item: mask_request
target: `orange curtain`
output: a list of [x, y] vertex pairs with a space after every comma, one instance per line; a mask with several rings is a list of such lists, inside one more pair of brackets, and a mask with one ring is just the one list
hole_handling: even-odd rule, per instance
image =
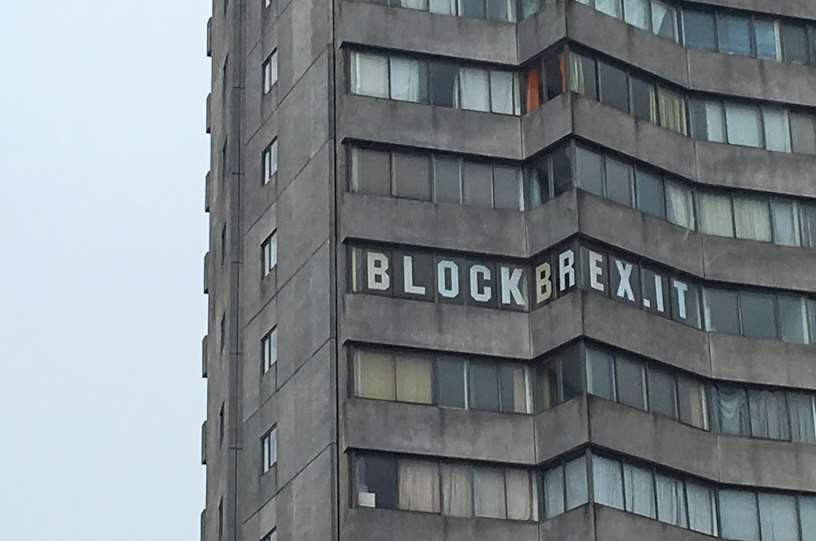
[[533, 68], [528, 71], [526, 75], [527, 79], [526, 96], [526, 112], [530, 112], [539, 108], [541, 103], [540, 90], [540, 68]]

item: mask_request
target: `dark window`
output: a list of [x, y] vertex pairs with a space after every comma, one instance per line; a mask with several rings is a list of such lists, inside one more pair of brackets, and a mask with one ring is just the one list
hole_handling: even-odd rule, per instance
[[814, 126], [814, 120], [812, 115], [792, 112], [790, 116], [791, 129], [792, 149], [793, 153], [816, 154], [816, 129]]
[[599, 196], [603, 196], [603, 157], [596, 153], [579, 147], [576, 149], [578, 186], [584, 190]]
[[460, 15], [465, 17], [480, 18], [485, 18], [486, 15], [485, 10], [485, 0], [459, 0], [460, 11]]
[[718, 17], [719, 23], [719, 39], [720, 51], [725, 53], [748, 56], [752, 56], [751, 37], [751, 21], [749, 18], [735, 15], [721, 15]]
[[786, 342], [803, 344], [808, 342], [808, 333], [805, 304], [802, 298], [798, 297], [778, 296], [781, 338]]
[[570, 148], [563, 146], [552, 153], [554, 196], [557, 197], [572, 188], [572, 162]]
[[648, 389], [650, 410], [651, 412], [677, 419], [676, 389], [674, 376], [670, 373], [659, 369], [650, 368], [648, 375], [649, 385]]
[[632, 76], [630, 76], [632, 97], [632, 114], [639, 119], [653, 123], [657, 123], [657, 106], [656, 89], [655, 85], [648, 81]]
[[471, 362], [469, 372], [469, 387], [470, 407], [474, 409], [494, 411], [499, 411], [498, 371], [496, 365], [492, 363], [483, 363]]
[[458, 106], [458, 76], [459, 70], [457, 66], [453, 64], [442, 62], [432, 62], [430, 71], [431, 99], [432, 104], [447, 107], [453, 107]]
[[632, 176], [633, 170], [631, 166], [610, 158], [606, 160], [606, 181], [607, 197], [613, 201], [630, 207], [633, 206], [632, 183]]
[[431, 201], [430, 167], [428, 155], [416, 154], [411, 154], [396, 152], [393, 156], [394, 180], [394, 196], [427, 201]]
[[715, 400], [713, 405], [714, 409], [712, 418], [716, 425], [715, 428], [722, 433], [732, 435], [750, 435], [750, 416], [748, 404], [747, 393], [745, 389], [734, 388], [725, 386], [716, 386], [714, 389]]
[[562, 69], [562, 54], [550, 56], [544, 59], [544, 73], [546, 96], [546, 101], [560, 95], [564, 92], [564, 85]]
[[742, 334], [746, 336], [761, 338], [773, 338], [777, 337], [777, 333], [774, 310], [774, 296], [766, 294], [744, 293], [740, 293], [740, 310], [742, 318]]
[[450, 203], [461, 204], [461, 190], [460, 159], [440, 156], [434, 156], [434, 167], [435, 193], [436, 201], [442, 203]]
[[615, 400], [614, 369], [614, 359], [609, 353], [591, 348], [587, 348], [587, 384], [589, 393], [598, 396], [611, 400]]
[[646, 411], [645, 371], [643, 363], [618, 355], [616, 358], [616, 376], [618, 396], [618, 401], [626, 405], [634, 407]]
[[391, 196], [390, 159], [390, 154], [386, 152], [356, 147], [351, 151], [351, 190], [355, 192]]
[[706, 326], [707, 330], [716, 332], [736, 335], [740, 334], [739, 329], [738, 306], [737, 295], [736, 291], [705, 288], [706, 312]]
[[488, 164], [481, 163], [477, 162], [465, 161], [463, 175], [463, 199], [465, 204], [468, 205], [491, 208], [493, 203], [492, 192], [492, 167]]
[[465, 364], [463, 360], [449, 357], [440, 357], [437, 362], [436, 403], [441, 406], [464, 408], [466, 407], [465, 396]]
[[494, 165], [494, 204], [495, 208], [500, 209], [521, 210], [521, 204], [520, 173], [518, 168], [509, 166]]
[[364, 456], [357, 459], [357, 505], [361, 507], [372, 507], [388, 509], [397, 509], [398, 480], [397, 471], [397, 458], [380, 456]]
[[525, 371], [523, 365], [516, 365], [508, 363], [501, 363], [500, 368], [501, 402], [501, 411], [506, 412], [527, 413], [527, 385]]
[[562, 401], [565, 402], [581, 395], [584, 388], [583, 379], [584, 369], [583, 364], [574, 357], [566, 358], [562, 363], [563, 392]]
[[603, 62], [599, 62], [599, 71], [601, 102], [624, 111], [628, 113], [629, 109], [628, 84], [626, 72]]
[[551, 196], [549, 168], [549, 161], [547, 157], [541, 157], [531, 164], [525, 167], [525, 175], [527, 184], [529, 191], [529, 207], [534, 208], [543, 204], [550, 200]]
[[800, 25], [789, 23], [783, 23], [782, 28], [783, 51], [785, 61], [805, 64], [808, 63], [808, 47], [806, 27]]
[[662, 178], [656, 175], [638, 169], [636, 172], [636, 183], [637, 205], [638, 209], [645, 213], [665, 219], [665, 198]]
[[715, 17], [713, 13], [689, 10], [683, 10], [683, 22], [685, 42], [686, 46], [692, 48], [704, 49], [713, 51], [717, 50], [716, 27]]

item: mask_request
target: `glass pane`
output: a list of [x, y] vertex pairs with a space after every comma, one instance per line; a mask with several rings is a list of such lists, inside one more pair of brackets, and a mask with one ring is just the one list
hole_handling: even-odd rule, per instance
[[427, 201], [431, 200], [430, 164], [428, 155], [397, 152], [393, 153], [394, 182], [394, 196]]
[[673, 418], [677, 418], [676, 392], [674, 376], [669, 372], [660, 369], [650, 368], [648, 372], [649, 385], [648, 389], [650, 412], [666, 416]]
[[429, 0], [429, 12], [446, 15], [456, 15], [456, 5], [455, 0]]
[[648, 0], [624, 0], [624, 7], [625, 21], [629, 24], [648, 31], [650, 28]]
[[765, 294], [745, 293], [740, 293], [740, 304], [742, 320], [742, 334], [746, 336], [761, 338], [777, 338], [777, 333], [774, 310], [774, 296]]
[[683, 22], [685, 42], [686, 46], [692, 48], [704, 49], [713, 51], [717, 50], [716, 29], [716, 23], [714, 14], [712, 13], [684, 9], [683, 14]]
[[[593, 99], [598, 99], [597, 88], [597, 82], [595, 68], [595, 60], [572, 52], [570, 54], [569, 91], [583, 94]], [[548, 77], [548, 89], [549, 87], [549, 75]]]
[[719, 495], [721, 519], [721, 537], [729, 539], [751, 541], [759, 541], [760, 537], [755, 493], [730, 490], [720, 490]]
[[532, 15], [536, 13], [540, 10], [540, 5], [542, 0], [521, 0], [520, 5], [520, 20], [523, 20]]
[[734, 228], [732, 212], [731, 195], [712, 192], [697, 192], [698, 210], [698, 214], [700, 218], [700, 229], [702, 233], [727, 237], [734, 237]]
[[374, 97], [389, 98], [388, 71], [388, 58], [384, 56], [367, 53], [360, 53], [356, 52], [352, 54], [351, 80], [351, 85], [352, 93]]
[[603, 197], [603, 157], [596, 153], [580, 147], [576, 147], [577, 169], [577, 183], [580, 188], [584, 190], [599, 196]]
[[812, 496], [800, 496], [799, 499], [801, 527], [803, 535], [803, 541], [816, 541], [816, 497]]
[[778, 28], [775, 21], [769, 20], [756, 19], [754, 24], [757, 48], [757, 55], [759, 58], [776, 60], [780, 60], [780, 48]]
[[566, 464], [565, 468], [566, 474], [566, 509], [569, 510], [579, 507], [585, 504], [589, 501], [588, 493], [587, 470], [586, 459], [581, 457]]
[[799, 297], [778, 296], [780, 326], [781, 334], [783, 341], [790, 343], [796, 343], [803, 344], [808, 343], [808, 335], [806, 306], [803, 298]]
[[460, 71], [460, 90], [461, 108], [466, 109], [480, 111], [490, 111], [489, 94], [489, 76], [487, 70], [468, 68], [462, 68]]
[[435, 196], [438, 203], [448, 203], [461, 204], [461, 196], [460, 159], [440, 156], [434, 156], [433, 162], [434, 166]]
[[[544, 58], [543, 65], [544, 68], [545, 100], [549, 100], [566, 92], [566, 83], [563, 62], [565, 53], [560, 54], [552, 54]], [[586, 77], [590, 77], [593, 82], [591, 86], [594, 92], [594, 62], [589, 59], [583, 59], [576, 69], [582, 70], [581, 77], [586, 69]], [[573, 62], [578, 57], [573, 55]], [[536, 87], [541, 82], [536, 81]]]
[[816, 130], [814, 127], [814, 121], [812, 116], [807, 114], [791, 113], [790, 118], [792, 138], [792, 149], [794, 153], [812, 154], [816, 154]]
[[794, 201], [778, 199], [772, 199], [773, 231], [774, 239], [777, 244], [789, 246], [800, 246], [798, 215], [797, 209]]
[[363, 148], [354, 147], [351, 154], [351, 191], [376, 195], [391, 196], [390, 162], [390, 153]]
[[436, 462], [400, 458], [399, 463], [399, 509], [427, 512], [440, 512], [439, 468]]
[[474, 485], [475, 515], [481, 517], [505, 519], [506, 517], [506, 505], [504, 475], [504, 471], [496, 468], [480, 467], [474, 468]]
[[564, 477], [564, 470], [563, 466], [559, 466], [546, 472], [544, 476], [545, 512], [545, 517], [548, 519], [563, 514], [565, 510]]
[[514, 108], [513, 90], [514, 86], [513, 82], [514, 76], [513, 72], [497, 71], [490, 71], [491, 111], [498, 113], [509, 114], [513, 114]]
[[572, 170], [573, 168], [570, 148], [566, 146], [565, 145], [553, 152], [551, 156], [553, 171], [554, 197], [557, 197], [572, 188]]
[[589, 393], [610, 400], [615, 400], [614, 385], [614, 374], [613, 370], [614, 362], [612, 355], [596, 349], [587, 348], [587, 381]]
[[722, 105], [718, 102], [705, 100], [690, 100], [690, 111], [692, 123], [693, 137], [702, 140], [721, 143], [725, 142], [725, 122]]
[[513, 0], [487, 0], [487, 18], [491, 20], [508, 22], [515, 21], [514, 6]]
[[689, 482], [686, 485], [686, 491], [688, 502], [689, 526], [692, 530], [704, 533], [710, 535], [716, 535], [718, 529], [717, 522], [716, 508], [714, 502], [714, 495], [711, 489], [705, 486]]
[[524, 168], [525, 179], [529, 192], [528, 208], [535, 208], [542, 205], [551, 199], [551, 191], [549, 178], [549, 160], [545, 157], [540, 157]]
[[698, 380], [683, 376], [679, 376], [677, 381], [678, 383], [678, 388], [680, 419], [683, 422], [699, 428], [707, 429], [707, 414], [705, 385]]
[[631, 166], [610, 158], [606, 160], [606, 179], [607, 197], [611, 200], [624, 205], [631, 207], [633, 206], [632, 180], [633, 170]]
[[459, 107], [458, 90], [458, 82], [459, 70], [456, 65], [443, 62], [431, 62], [430, 77], [431, 104], [447, 107]]
[[673, 7], [658, 0], [652, 0], [652, 12], [653, 32], [658, 35], [664, 38], [676, 41], [677, 37], [676, 16], [676, 12]]
[[527, 389], [526, 370], [524, 366], [504, 363], [500, 367], [501, 387], [501, 411], [516, 413], [529, 413], [527, 394]]
[[493, 169], [494, 177], [494, 207], [498, 209], [520, 210], [522, 208], [521, 193], [520, 170], [516, 167], [509, 166], [495, 165]]
[[685, 103], [685, 98], [675, 91], [662, 87], [658, 87], [658, 102], [660, 118], [660, 126], [677, 132], [686, 135], [687, 131]]
[[771, 151], [786, 152], [791, 152], [790, 128], [787, 110], [781, 108], [764, 106], [762, 110], [765, 132], [765, 144], [767, 149]]
[[695, 225], [692, 193], [690, 189], [684, 184], [667, 179], [665, 183], [667, 212], [667, 219], [672, 223], [688, 229], [695, 229]]
[[627, 464], [623, 464], [624, 476], [625, 510], [633, 513], [651, 518], [656, 518], [655, 495], [652, 474], [650, 470], [637, 467]]
[[387, 400], [395, 400], [395, 373], [393, 357], [389, 354], [371, 351], [356, 351], [355, 356], [355, 370], [356, 396], [364, 398]]
[[706, 288], [704, 293], [705, 299], [706, 329], [710, 331], [728, 334], [739, 335], [738, 302], [737, 293], [732, 290], [725, 290], [710, 288]]
[[599, 62], [600, 97], [601, 102], [626, 112], [629, 110], [628, 85], [626, 72], [603, 62]]
[[569, 358], [564, 361], [562, 366], [563, 388], [563, 401], [565, 402], [583, 394], [584, 386], [583, 380], [584, 370], [584, 364], [573, 358]]
[[620, 18], [621, 14], [620, 0], [595, 0], [595, 8], [599, 11], [606, 14], [611, 16]]
[[427, 92], [427, 64], [423, 61], [399, 57], [391, 57], [390, 65], [391, 81], [391, 99], [423, 103], [427, 103], [428, 99]]
[[790, 423], [792, 434], [792, 441], [806, 443], [816, 443], [816, 410], [814, 410], [814, 399], [811, 395], [802, 393], [788, 393], [788, 402], [790, 419]]
[[754, 106], [742, 105], [734, 103], [728, 103], [726, 106], [726, 118], [729, 143], [737, 145], [741, 145], [753, 147], [762, 147], [762, 137], [761, 122], [758, 109]]
[[722, 13], [719, 17], [719, 38], [720, 52], [739, 55], [752, 56], [751, 37], [751, 23], [750, 18], [733, 15], [723, 15]]
[[806, 27], [791, 23], [783, 23], [782, 34], [784, 57], [785, 61], [804, 64], [808, 63], [808, 49], [806, 31]]
[[410, 9], [423, 10], [427, 11], [428, 7], [427, 0], [392, 0], [392, 5], [396, 7], [401, 7]]
[[636, 173], [636, 184], [637, 206], [639, 210], [648, 214], [664, 219], [666, 215], [665, 202], [665, 197], [662, 178], [637, 168]]
[[459, 14], [464, 17], [481, 18], [485, 18], [485, 0], [459, 0]]
[[751, 389], [749, 393], [749, 405], [751, 417], [751, 428], [753, 436], [762, 438], [778, 440], [790, 440], [790, 435], [788, 424], [788, 416], [785, 392], [776, 392]]
[[802, 245], [813, 248], [816, 247], [816, 205], [808, 204], [801, 204], [800, 207], [801, 211], [802, 233]]
[[656, 89], [655, 85], [648, 81], [639, 78], [635, 76], [630, 76], [632, 96], [632, 114], [638, 118], [655, 124], [658, 122]]
[[683, 482], [660, 474], [656, 474], [656, 481], [658, 520], [672, 525], [687, 528], [686, 505]]
[[463, 180], [463, 196], [464, 204], [467, 205], [491, 208], [493, 205], [492, 186], [493, 182], [492, 175], [492, 166], [488, 164], [484, 163], [468, 161], [464, 161]]
[[621, 464], [617, 461], [594, 455], [593, 454], [592, 459], [593, 485], [594, 487], [594, 499], [595, 503], [623, 510], [624, 508]]
[[397, 387], [396, 396], [398, 401], [431, 404], [432, 400], [432, 362], [430, 358], [401, 355], [397, 357], [396, 374]]
[[469, 388], [470, 408], [493, 411], [499, 411], [499, 392], [498, 371], [496, 363], [483, 363], [471, 362], [469, 369]]
[[618, 401], [623, 404], [637, 408], [642, 410], [646, 410], [645, 369], [643, 363], [618, 355], [616, 359], [616, 371], [617, 381]]
[[747, 394], [744, 389], [732, 388], [723, 386], [719, 386], [714, 389], [718, 401], [714, 405], [717, 409], [715, 418], [719, 424], [718, 428], [722, 433], [732, 435], [741, 435], [745, 436], [750, 435], [750, 418]]
[[473, 516], [473, 500], [471, 476], [472, 475], [470, 466], [458, 464], [447, 464], [443, 463], [441, 467], [442, 497], [442, 512], [444, 515], [461, 517], [469, 517]]
[[451, 357], [440, 357], [437, 361], [437, 394], [436, 401], [438, 405], [443, 406], [461, 408], [466, 408], [465, 395], [465, 364], [463, 360]]
[[388, 509], [397, 509], [397, 462], [395, 458], [391, 457], [371, 455], [359, 457], [356, 464], [357, 468], [357, 501], [359, 507], [372, 507]]
[[507, 504], [507, 518], [511, 520], [522, 520], [526, 521], [535, 520], [533, 505], [533, 496], [530, 477], [530, 473], [526, 470], [513, 468], [509, 468], [505, 470], [506, 482]]
[[736, 232], [737, 238], [770, 242], [772, 239], [771, 222], [769, 202], [767, 198], [757, 198], [745, 196], [738, 196], [734, 198], [734, 205]]

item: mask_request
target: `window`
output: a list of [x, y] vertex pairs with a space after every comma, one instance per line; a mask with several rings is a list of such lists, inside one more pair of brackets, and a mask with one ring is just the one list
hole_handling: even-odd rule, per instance
[[277, 365], [277, 329], [275, 327], [261, 339], [261, 357], [262, 373], [266, 374]]
[[555, 517], [565, 512], [565, 496], [564, 473], [564, 468], [560, 466], [546, 472], [544, 476], [545, 515], [547, 519]]
[[802, 245], [808, 247], [812, 248], [816, 247], [816, 204], [803, 204], [801, 207], [802, 235]]
[[666, 196], [666, 207], [667, 219], [672, 223], [688, 229], [695, 229], [695, 224], [694, 209], [692, 191], [684, 184], [670, 180], [666, 180], [665, 184]]
[[278, 78], [278, 54], [276, 49], [271, 54], [263, 63], [262, 67], [263, 79], [263, 93], [268, 94], [276, 83]]
[[427, 11], [428, 9], [428, 4], [427, 0], [392, 0], [392, 6], [398, 7], [402, 7], [408, 9], [422, 10]]
[[464, 204], [473, 206], [489, 208], [493, 207], [493, 200], [492, 187], [493, 183], [492, 172], [492, 167], [488, 164], [479, 162], [467, 161], [464, 161], [463, 176], [463, 198]]
[[769, 202], [766, 198], [761, 198], [744, 196], [734, 197], [734, 208], [736, 231], [737, 238], [769, 242], [773, 241], [772, 240], [771, 220]]
[[752, 147], [763, 147], [762, 136], [761, 121], [758, 109], [753, 106], [734, 103], [726, 103], [726, 118], [728, 137], [730, 144], [747, 146]]
[[265, 239], [261, 245], [262, 277], [268, 276], [275, 268], [277, 264], [277, 235], [274, 231], [270, 236]]
[[624, 509], [623, 487], [621, 463], [617, 461], [594, 455], [592, 457], [592, 469], [594, 492], [594, 501], [599, 504], [622, 510]]
[[626, 72], [603, 62], [599, 62], [600, 100], [601, 102], [621, 110], [625, 112], [629, 112], [629, 101], [627, 77]]
[[437, 361], [437, 393], [436, 402], [441, 406], [459, 408], [464, 408], [467, 406], [465, 385], [466, 381], [465, 370], [465, 364], [463, 360], [452, 357], [440, 357]]
[[353, 52], [351, 64], [351, 93], [374, 97], [385, 98], [389, 98], [389, 62], [386, 56], [371, 53]]
[[458, 0], [460, 16], [484, 19], [486, 16], [484, 0]]
[[716, 101], [692, 99], [690, 102], [690, 114], [692, 125], [692, 137], [702, 140], [721, 143], [726, 143], [725, 130], [725, 120], [722, 104]]
[[621, 17], [621, 13], [620, 0], [595, 0], [595, 8], [599, 11], [608, 15], [619, 18]]
[[603, 157], [596, 153], [578, 146], [576, 150], [577, 172], [577, 183], [580, 188], [584, 190], [599, 196], [603, 196], [603, 184], [604, 172]]
[[780, 37], [777, 23], [771, 20], [755, 19], [754, 23], [757, 51], [757, 56], [762, 59], [781, 60], [781, 50]]
[[808, 51], [807, 30], [804, 26], [792, 23], [783, 23], [782, 28], [782, 37], [784, 60], [788, 62], [807, 64], [809, 56]]
[[513, 73], [504, 71], [490, 70], [490, 87], [491, 105], [490, 110], [496, 113], [511, 114], [516, 113], [515, 84], [515, 77]]
[[583, 94], [590, 98], [598, 100], [597, 85], [597, 80], [594, 60], [574, 52], [570, 52], [569, 59], [569, 91]]
[[676, 42], [677, 36], [676, 9], [659, 0], [652, 0], [652, 23], [653, 31], [656, 35]]
[[520, 171], [517, 167], [498, 165], [494, 165], [493, 169], [494, 185], [493, 189], [494, 197], [494, 208], [501, 209], [518, 210], [523, 209], [520, 175]]
[[262, 436], [261, 440], [262, 454], [262, 473], [266, 473], [276, 466], [277, 462], [277, 428], [273, 427], [271, 430]]
[[647, 410], [646, 399], [646, 385], [644, 365], [640, 362], [618, 355], [616, 359], [616, 380], [617, 384], [618, 400], [623, 404], [643, 410]]
[[270, 145], [263, 151], [263, 184], [269, 183], [274, 177], [277, 172], [278, 166], [278, 144], [277, 139], [274, 139]]
[[566, 464], [565, 469], [566, 501], [566, 510], [568, 511], [584, 505], [589, 501], [587, 477], [587, 466], [585, 457], [581, 457]]
[[383, 352], [363, 350], [356, 350], [354, 356], [355, 386], [356, 396], [373, 399], [388, 400], [396, 400], [395, 373], [395, 368], [393, 356]]
[[751, 417], [750, 421], [751, 427], [751, 435], [755, 437], [778, 440], [790, 440], [790, 434], [786, 398], [786, 394], [780, 391], [756, 390], [750, 389], [749, 394], [749, 405]]
[[399, 468], [398, 476], [399, 482], [399, 492], [398, 496], [399, 508], [405, 510], [440, 513], [441, 509], [440, 503], [439, 466], [436, 462], [401, 458], [398, 460]]
[[428, 357], [413, 354], [397, 356], [396, 364], [396, 401], [432, 404], [433, 372], [432, 360]]
[[697, 380], [684, 376], [677, 377], [678, 395], [679, 399], [678, 404], [681, 422], [703, 429], [707, 429], [707, 418], [708, 416], [706, 398], [706, 388], [704, 384]]
[[656, 518], [656, 513], [655, 492], [653, 482], [652, 471], [628, 464], [624, 464], [623, 469], [625, 504], [626, 511], [651, 518]]
[[662, 415], [675, 419], [677, 418], [677, 395], [674, 376], [670, 373], [663, 370], [650, 367], [648, 373], [649, 389], [648, 387], [650, 411], [657, 414]]
[[795, 201], [782, 199], [778, 198], [774, 198], [771, 203], [773, 220], [773, 231], [774, 239], [777, 244], [788, 246], [799, 246], [801, 242], [799, 234], [799, 230], [798, 209]]
[[526, 470], [514, 468], [507, 468], [505, 471], [505, 479], [507, 499], [507, 519], [514, 520], [532, 521], [538, 519], [537, 511], [538, 509], [537, 496], [538, 492], [536, 484], [531, 478], [530, 473]]
[[665, 196], [664, 192], [663, 181], [659, 176], [646, 172], [641, 169], [636, 169], [636, 185], [637, 205], [638, 209], [645, 213], [662, 219], [666, 218]]
[[664, 87], [658, 86], [658, 106], [660, 117], [660, 126], [677, 132], [683, 135], [687, 134], [685, 102], [684, 98], [678, 93]]
[[650, 27], [649, 13], [650, 15], [649, 0], [624, 0], [624, 18], [627, 23], [641, 29], [649, 31]]
[[633, 168], [629, 165], [607, 157], [606, 162], [606, 194], [607, 198], [620, 204], [630, 207], [634, 206], [633, 189]]
[[[565, 59], [566, 53], [546, 56], [543, 61], [544, 77], [544, 88], [547, 100], [551, 99], [567, 91], [566, 82], [568, 75], [566, 72]], [[592, 81], [583, 86], [588, 87], [587, 93], [595, 98], [595, 81], [594, 62], [589, 59], [575, 55], [575, 57], [579, 64], [575, 69], [580, 72], [580, 77], [589, 77]], [[539, 81], [536, 78], [536, 90], [538, 90]]]
[[487, 0], [487, 18], [491, 20], [508, 22], [512, 22], [516, 20], [515, 13], [515, 2], [511, 0]]
[[810, 115], [793, 112], [790, 115], [790, 119], [792, 139], [792, 151], [796, 153], [811, 154], [816, 154], [816, 128], [814, 128], [814, 118]]
[[426, 62], [409, 58], [397, 57], [391, 57], [389, 65], [390, 73], [390, 87], [391, 99], [421, 103], [428, 103], [427, 90], [428, 86], [427, 75], [427, 66]]
[[391, 196], [391, 174], [390, 153], [366, 148], [353, 147], [351, 153], [351, 191], [376, 195]]
[[563, 146], [553, 152], [552, 156], [553, 184], [553, 194], [555, 198], [572, 188], [572, 172], [573, 168], [572, 157], [572, 152], [570, 148]]
[[466, 465], [451, 463], [441, 463], [441, 470], [442, 496], [442, 513], [445, 515], [461, 517], [469, 517], [473, 516], [472, 468]]
[[435, 201], [439, 203], [446, 203], [461, 204], [462, 200], [461, 194], [462, 190], [461, 181], [461, 159], [436, 155], [433, 158], [433, 162], [435, 193]]
[[788, 393], [788, 403], [791, 431], [791, 438], [793, 442], [816, 443], [816, 411], [813, 396], [802, 393], [791, 393]]
[[392, 509], [397, 509], [397, 493], [398, 485], [397, 460], [393, 457], [372, 455], [358, 457], [356, 464], [357, 494], [357, 506], [362, 507]]
[[680, 480], [659, 474], [655, 474], [655, 479], [657, 499], [657, 519], [663, 522], [676, 526], [688, 529], [687, 518], [686, 500], [684, 492], [684, 483]]
[[502, 519], [507, 517], [505, 484], [504, 481], [504, 472], [498, 468], [479, 467], [474, 469], [474, 486], [475, 512], [476, 516], [481, 517]]
[[459, 75], [461, 108], [478, 111], [490, 111], [489, 75], [487, 70], [471, 68], [462, 68]]
[[430, 157], [426, 154], [412, 154], [400, 152], [393, 152], [393, 188], [394, 196], [425, 201], [431, 201]]
[[716, 332], [736, 335], [740, 334], [737, 293], [735, 291], [722, 289], [706, 288], [704, 293], [705, 299], [706, 330]]
[[740, 304], [742, 319], [742, 327], [743, 335], [751, 337], [762, 338], [777, 338], [777, 332], [774, 311], [775, 297], [769, 294], [749, 293], [744, 292], [740, 294]]
[[734, 226], [731, 196], [726, 194], [711, 192], [698, 192], [697, 196], [698, 206], [698, 213], [700, 220], [700, 228], [701, 232], [708, 234], [726, 237], [734, 237]]
[[492, 411], [499, 411], [498, 371], [495, 364], [472, 362], [470, 365], [469, 376], [470, 384], [469, 395], [471, 408]]
[[515, 413], [532, 413], [529, 405], [528, 394], [527, 373], [524, 366], [507, 363], [499, 363], [500, 381], [501, 411]]
[[806, 306], [803, 298], [780, 295], [778, 299], [780, 327], [782, 340], [789, 343], [796, 343], [803, 344], [808, 343], [809, 335], [807, 321]]
[[799, 535], [798, 518], [796, 504], [796, 498], [792, 496], [764, 493], [759, 493], [759, 507], [762, 539], [784, 541], [799, 541]]
[[718, 525], [715, 498], [713, 490], [706, 486], [690, 482], [686, 482], [686, 491], [688, 503], [689, 527], [693, 530], [712, 536], [716, 535], [718, 531]]
[[721, 490], [719, 494], [721, 521], [721, 537], [729, 539], [736, 539], [750, 541], [759, 541], [760, 537], [757, 508], [756, 495], [750, 492], [731, 490]]
[[728, 435], [745, 436], [750, 435], [750, 414], [747, 393], [745, 389], [734, 388], [722, 385], [714, 386], [714, 395], [716, 398], [714, 419], [718, 431]]
[[459, 97], [458, 92], [459, 84], [458, 80], [459, 74], [459, 68], [451, 63], [433, 61], [430, 66], [430, 77], [431, 103], [435, 105], [447, 107], [459, 107]]
[[646, 80], [640, 78], [636, 76], [631, 76], [632, 113], [635, 117], [655, 124], [658, 122], [657, 103], [657, 97], [655, 85]]
[[791, 146], [789, 118], [787, 110], [777, 107], [763, 106], [762, 111], [763, 116], [764, 134], [765, 145], [768, 150], [782, 152], [791, 152]]
[[718, 47], [716, 35], [716, 21], [713, 13], [683, 9], [683, 24], [685, 43], [686, 47], [716, 51]]
[[750, 18], [734, 15], [719, 14], [718, 18], [719, 26], [719, 46], [720, 52], [737, 55], [752, 56], [751, 35], [751, 22]]
[[599, 350], [587, 348], [587, 388], [589, 393], [610, 400], [615, 400], [614, 363], [614, 358], [609, 354]]

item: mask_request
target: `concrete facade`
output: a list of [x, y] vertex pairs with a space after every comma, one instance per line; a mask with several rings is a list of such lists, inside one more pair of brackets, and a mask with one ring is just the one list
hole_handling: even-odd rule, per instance
[[[710, 536], [591, 501], [550, 519], [512, 520], [359, 506], [355, 459], [368, 453], [495, 467], [522, 467], [535, 473], [541, 491], [544, 469], [565, 457], [593, 450], [680, 474], [716, 486], [816, 496], [816, 442], [777, 441], [705, 431], [584, 392], [560, 405], [520, 414], [361, 398], [355, 385], [354, 351], [372, 345], [436, 355], [484, 356], [529, 367], [530, 401], [541, 384], [538, 373], [556, 349], [588, 339], [715, 385], [718, 381], [765, 389], [816, 394], [816, 249], [721, 237], [688, 230], [574, 187], [540, 206], [521, 210], [473, 207], [352, 192], [350, 147], [360, 144], [527, 165], [565, 140], [582, 142], [678, 177], [693, 186], [792, 197], [803, 206], [816, 203], [816, 155], [777, 152], [692, 139], [576, 93], [563, 93], [527, 115], [498, 114], [356, 95], [351, 92], [350, 53], [356, 50], [388, 51], [518, 72], [554, 46], [578, 45], [688, 91], [785, 105], [816, 113], [816, 67], [692, 49], [635, 27], [574, 0], [542, 0], [540, 12], [514, 23], [432, 13], [354, 0], [213, 0], [213, 16], [208, 26], [208, 53], [212, 59], [212, 88], [207, 100], [206, 127], [211, 136], [211, 164], [205, 180], [205, 209], [210, 219], [210, 243], [204, 259], [204, 291], [208, 296], [208, 332], [202, 342], [202, 374], [207, 380], [207, 410], [202, 432], [202, 460], [206, 465], [206, 505], [201, 517], [202, 541], [393, 541], [706, 539]], [[581, 288], [536, 310], [516, 311], [361, 294], [352, 290], [351, 246], [363, 243], [488, 260], [510, 260], [529, 264], [554, 247], [577, 241], [594, 243], [698, 280], [728, 288], [792, 292], [811, 300], [812, 336], [805, 344], [724, 334], [693, 328]], [[811, 0], [666, 0], [678, 7], [709, 7], [809, 24], [816, 65], [816, 8]], [[262, 438], [275, 429], [276, 459], [265, 472]], [[274, 141], [278, 146], [275, 173], [266, 179], [263, 154]], [[276, 263], [265, 272], [261, 245], [274, 235]], [[264, 336], [276, 335], [272, 369], [265, 370]], [[277, 76], [265, 90], [263, 64], [275, 53]]]

